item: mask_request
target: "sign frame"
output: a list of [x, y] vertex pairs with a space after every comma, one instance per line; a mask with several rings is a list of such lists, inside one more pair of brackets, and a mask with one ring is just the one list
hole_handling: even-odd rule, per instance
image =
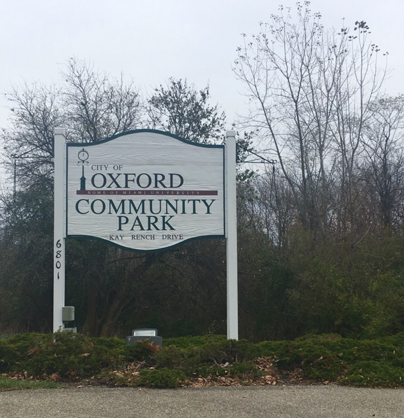
[[[101, 141], [94, 144], [104, 143], [116, 138], [136, 132], [153, 132], [165, 135], [201, 147], [224, 147], [224, 179], [223, 190], [224, 212], [224, 237], [226, 241], [227, 289], [227, 338], [238, 340], [238, 289], [237, 240], [236, 178], [236, 140], [234, 131], [226, 131], [226, 146], [193, 143], [169, 133], [144, 129], [135, 131], [129, 131]], [[53, 313], [53, 331], [64, 330], [64, 325], [62, 315], [62, 311], [65, 304], [65, 241], [67, 237], [67, 207], [68, 203], [67, 194], [67, 155], [66, 128], [55, 128], [54, 135], [54, 270]], [[76, 143], [75, 147], [89, 146], [89, 143]], [[123, 247], [127, 250], [145, 252], [145, 250], [137, 250]], [[172, 249], [175, 245], [162, 248], [160, 250]], [[208, 236], [201, 236], [190, 239], [210, 238]], [[155, 249], [150, 251], [160, 251]]]

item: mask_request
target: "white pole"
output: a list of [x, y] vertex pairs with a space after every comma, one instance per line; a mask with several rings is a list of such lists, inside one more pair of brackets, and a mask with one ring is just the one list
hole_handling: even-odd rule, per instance
[[236, 140], [234, 131], [228, 131], [226, 135], [225, 160], [226, 169], [226, 230], [227, 274], [227, 338], [238, 340], [238, 279], [237, 256], [237, 218], [236, 195]]
[[65, 148], [65, 140], [66, 130], [62, 128], [55, 128], [54, 135], [54, 289], [53, 312], [53, 333], [64, 328], [62, 317], [62, 309], [65, 303]]

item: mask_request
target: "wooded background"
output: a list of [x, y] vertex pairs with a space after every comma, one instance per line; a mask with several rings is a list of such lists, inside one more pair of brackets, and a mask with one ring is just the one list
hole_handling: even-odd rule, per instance
[[[336, 333], [350, 337], [367, 337], [393, 334], [404, 330], [404, 257], [403, 217], [404, 169], [403, 117], [404, 97], [383, 95], [383, 83], [388, 74], [385, 53], [369, 41], [369, 27], [365, 21], [356, 21], [352, 29], [325, 29], [318, 14], [312, 14], [306, 5], [298, 5], [294, 11], [282, 11], [261, 25], [261, 31], [253, 37], [244, 36], [244, 43], [239, 47], [233, 70], [249, 99], [250, 107], [234, 128], [238, 131], [239, 149], [238, 204], [239, 302], [240, 337], [254, 340], [294, 338], [307, 333]], [[225, 135], [225, 115], [217, 105], [212, 105], [208, 86], [200, 90], [185, 80], [171, 79], [144, 98], [137, 87], [123, 78], [115, 80], [76, 58], [66, 62], [63, 85], [28, 84], [9, 93], [11, 128], [2, 130], [3, 156], [15, 185], [14, 191], [2, 192], [0, 214], [0, 332], [50, 331], [52, 327], [53, 244], [53, 133], [55, 127], [67, 127], [67, 141], [89, 143], [132, 129], [149, 128], [167, 131], [192, 141], [207, 143], [223, 143]], [[66, 304], [76, 306], [76, 324], [81, 332], [94, 336], [126, 336], [132, 328], [155, 327], [165, 337], [226, 332], [226, 298], [225, 243], [221, 240], [198, 240], [167, 251], [150, 254], [131, 253], [94, 240], [67, 240]], [[264, 162], [256, 173], [247, 162], [258, 154]]]

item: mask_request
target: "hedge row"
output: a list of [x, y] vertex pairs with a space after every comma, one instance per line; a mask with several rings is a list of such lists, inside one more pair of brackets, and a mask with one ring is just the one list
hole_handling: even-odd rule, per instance
[[298, 371], [301, 378], [319, 382], [333, 382], [346, 385], [381, 387], [391, 387], [404, 386], [404, 333], [373, 340], [358, 340], [341, 338], [337, 335], [306, 336], [292, 341], [268, 341], [254, 344], [244, 340], [228, 340], [223, 336], [186, 337], [165, 340], [163, 348], [157, 349], [147, 342], [128, 347], [122, 339], [88, 338], [82, 335], [67, 332], [52, 334], [31, 334], [17, 335], [0, 340], [0, 373], [19, 373], [41, 379], [48, 379], [56, 374], [60, 379], [71, 381], [92, 378], [108, 384], [129, 386], [174, 387], [183, 385], [192, 378], [204, 378], [212, 375], [238, 377], [246, 383], [259, 379], [262, 374], [256, 365], [258, 358], [270, 358], [275, 370], [285, 379]]

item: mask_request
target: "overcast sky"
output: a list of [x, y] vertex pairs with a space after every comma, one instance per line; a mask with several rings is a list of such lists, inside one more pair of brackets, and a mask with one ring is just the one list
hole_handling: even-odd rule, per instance
[[[0, 0], [0, 128], [7, 128], [9, 113], [4, 95], [14, 85], [36, 82], [46, 84], [59, 83], [64, 64], [71, 57], [86, 61], [102, 72], [107, 72], [113, 77], [119, 77], [121, 73], [128, 78], [132, 78], [145, 97], [156, 86], [165, 83], [170, 77], [186, 79], [198, 88], [202, 88], [209, 84], [213, 104], [218, 104], [226, 113], [229, 125], [235, 120], [237, 113], [241, 114], [245, 111], [244, 100], [240, 93], [244, 88], [236, 80], [231, 70], [232, 64], [236, 56], [236, 49], [242, 42], [241, 33], [252, 34], [259, 32], [259, 21], [268, 22], [271, 14], [277, 14], [279, 4], [294, 7], [296, 1], [258, 0], [207, 0], [201, 1], [183, 0]], [[389, 67], [393, 71], [386, 85], [387, 93], [393, 95], [404, 92], [404, 52], [403, 48], [404, 32], [404, 0], [312, 0], [311, 7], [312, 12], [321, 12], [324, 26], [341, 28], [341, 19], [345, 18], [346, 25], [351, 28], [356, 20], [364, 20], [370, 25], [372, 41], [380, 45], [381, 51], [389, 51]]]

